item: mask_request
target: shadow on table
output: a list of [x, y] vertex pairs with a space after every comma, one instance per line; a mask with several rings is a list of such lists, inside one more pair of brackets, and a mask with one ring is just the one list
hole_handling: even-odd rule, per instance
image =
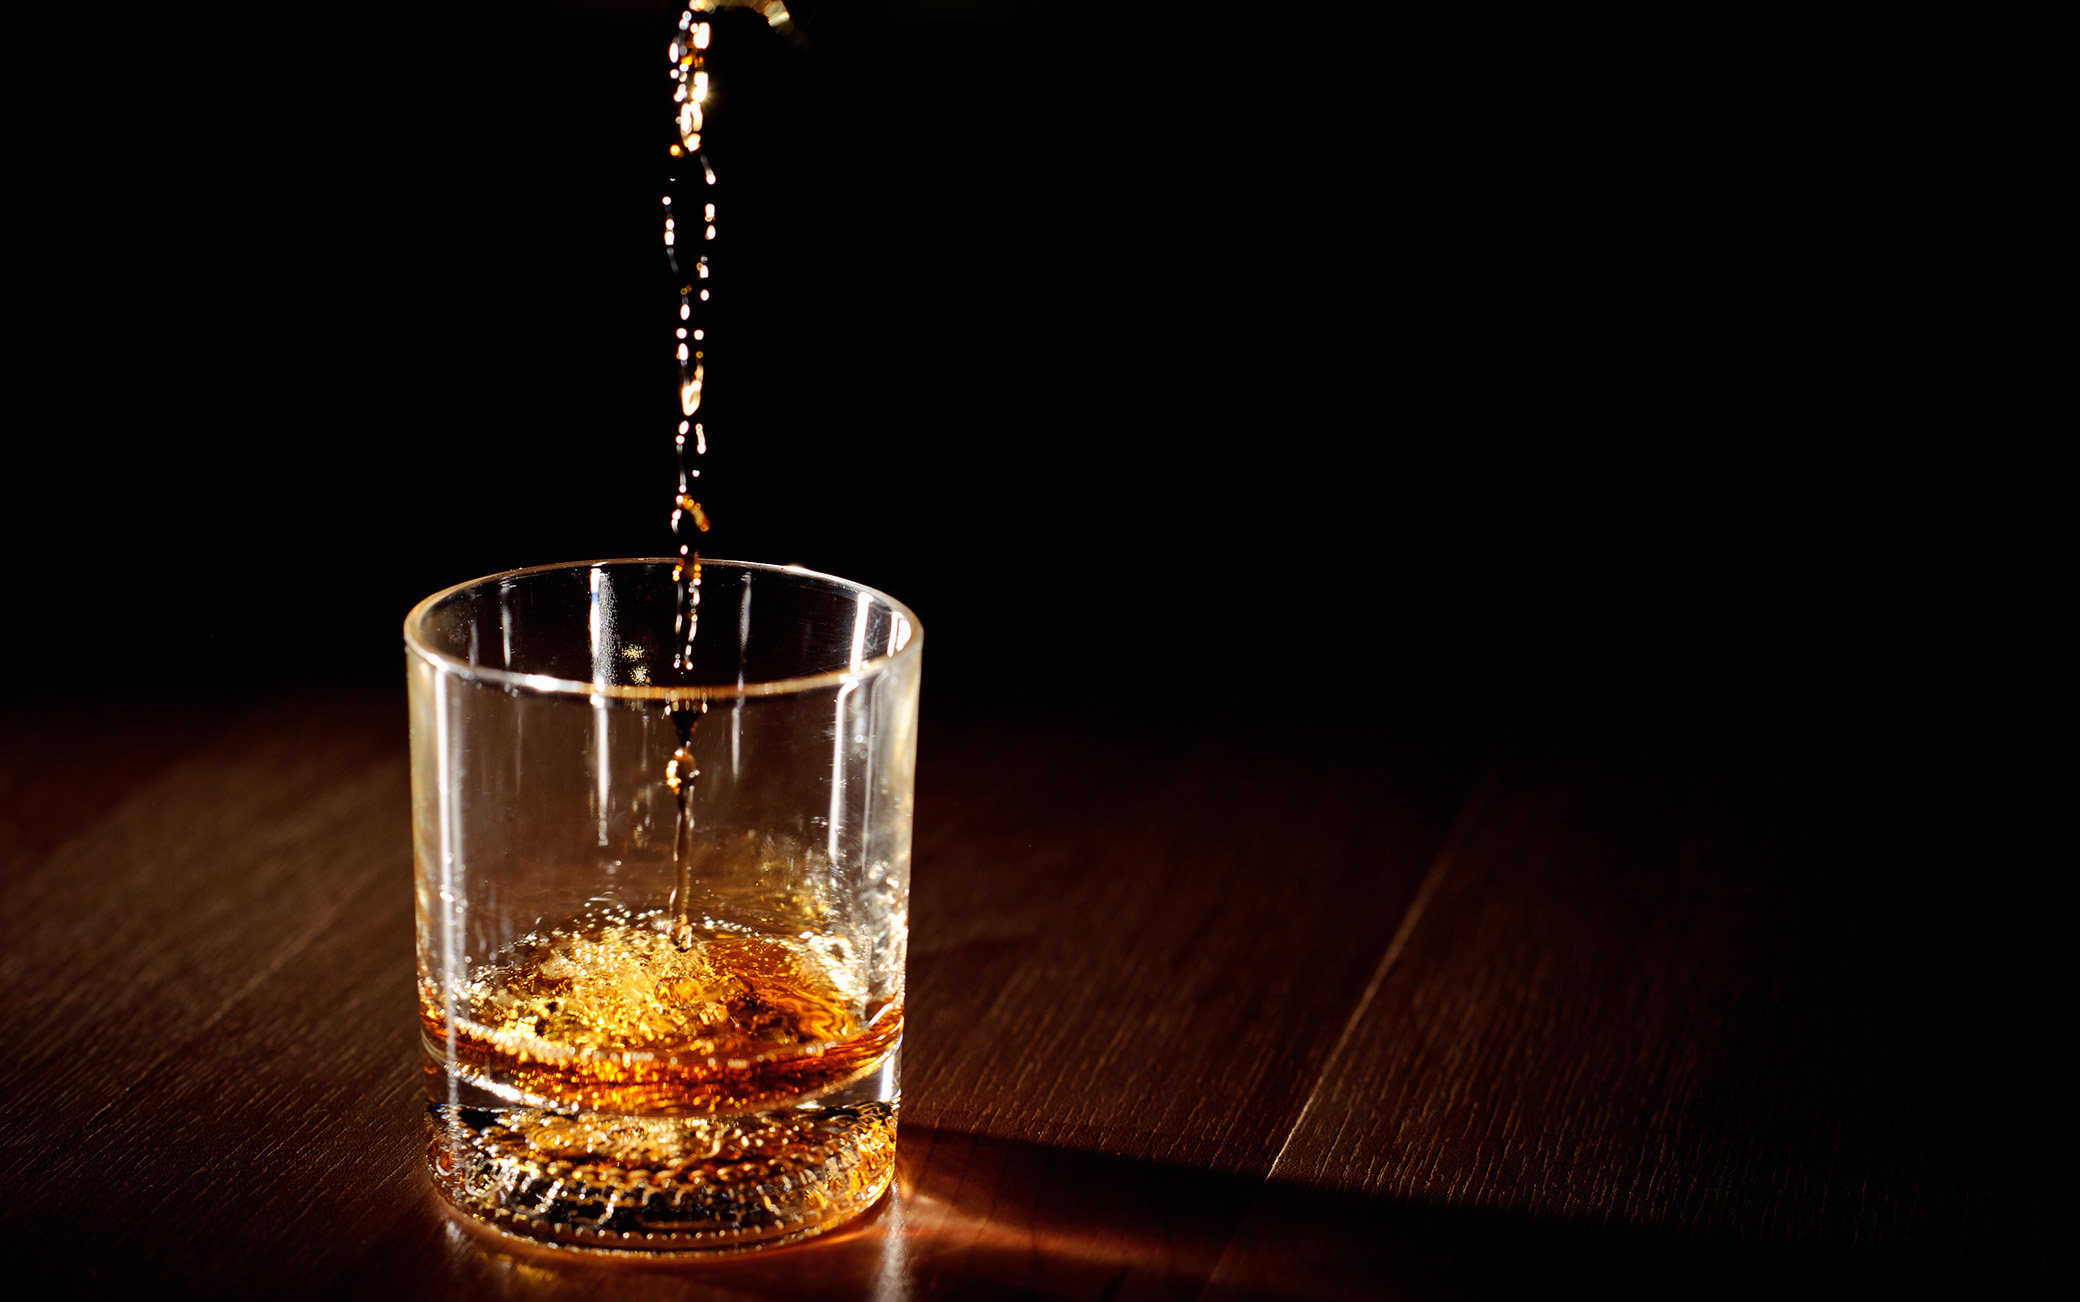
[[809, 1243], [740, 1257], [655, 1263], [584, 1257], [525, 1245], [455, 1217], [431, 1193], [334, 1289], [337, 1296], [483, 1296], [519, 1298], [1016, 1297], [1112, 1299], [1214, 1297], [1375, 1298], [1474, 1298], [1540, 1296], [1580, 1286], [1604, 1295], [1723, 1296], [1883, 1287], [1912, 1294], [1980, 1279], [1984, 1272], [1957, 1261], [1748, 1246], [1544, 1222], [1506, 1215], [1429, 1208], [913, 1126], [905, 1128], [897, 1192], [856, 1223]]

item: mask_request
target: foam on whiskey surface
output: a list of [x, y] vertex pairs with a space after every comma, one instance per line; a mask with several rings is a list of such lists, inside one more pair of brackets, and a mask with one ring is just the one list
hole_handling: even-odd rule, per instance
[[529, 937], [457, 990], [452, 1027], [434, 990], [421, 991], [430, 1044], [448, 1051], [463, 1076], [514, 1102], [643, 1116], [710, 1115], [771, 1107], [835, 1088], [870, 1071], [900, 1038], [901, 1006], [895, 1003], [864, 1020], [845, 965], [807, 939], [711, 931], [681, 950], [662, 920], [614, 919]]
[[697, 940], [682, 952], [666, 933], [639, 924], [609, 923], [588, 934], [557, 934], [514, 953], [512, 960], [469, 986], [471, 1020], [495, 1032], [515, 1032], [574, 1047], [596, 1049], [650, 1049], [741, 1057], [780, 1046], [846, 1039], [860, 1027], [833, 975], [798, 943], [769, 937], [727, 933]]

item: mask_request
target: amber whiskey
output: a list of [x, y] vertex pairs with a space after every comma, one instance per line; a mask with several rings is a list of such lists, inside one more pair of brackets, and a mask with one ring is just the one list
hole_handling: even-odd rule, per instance
[[805, 1237], [870, 1205], [893, 1175], [892, 1055], [901, 1035], [901, 1004], [863, 1011], [842, 964], [804, 939], [721, 931], [676, 938], [667, 918], [615, 918], [530, 936], [452, 993], [421, 988], [431, 1084], [459, 1079], [483, 1092], [468, 1103], [437, 1095], [429, 1117], [433, 1166], [443, 1193], [472, 1214], [514, 1232], [608, 1250], [720, 1250]]

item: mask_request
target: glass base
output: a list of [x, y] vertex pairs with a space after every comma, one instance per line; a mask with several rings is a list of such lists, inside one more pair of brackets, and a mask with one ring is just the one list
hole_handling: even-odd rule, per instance
[[436, 1190], [460, 1212], [508, 1234], [560, 1247], [633, 1254], [704, 1254], [744, 1252], [794, 1242], [834, 1229], [869, 1209], [889, 1187], [894, 1176], [897, 1103], [875, 1099], [872, 1079], [863, 1085], [798, 1106], [725, 1118], [657, 1118], [559, 1112], [527, 1107], [428, 1104], [429, 1161]]

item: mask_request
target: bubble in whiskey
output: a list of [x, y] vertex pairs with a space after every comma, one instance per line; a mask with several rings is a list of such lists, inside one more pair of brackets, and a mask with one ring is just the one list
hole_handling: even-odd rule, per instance
[[434, 990], [422, 989], [422, 1013], [431, 1045], [440, 1045], [460, 1078], [515, 1103], [646, 1116], [710, 1116], [769, 1109], [830, 1093], [864, 1078], [878, 1068], [900, 1039], [903, 1009], [895, 1002], [864, 1017], [855, 974], [809, 939], [710, 931], [683, 947], [661, 919], [614, 920], [529, 938], [453, 993], [453, 1014]]

